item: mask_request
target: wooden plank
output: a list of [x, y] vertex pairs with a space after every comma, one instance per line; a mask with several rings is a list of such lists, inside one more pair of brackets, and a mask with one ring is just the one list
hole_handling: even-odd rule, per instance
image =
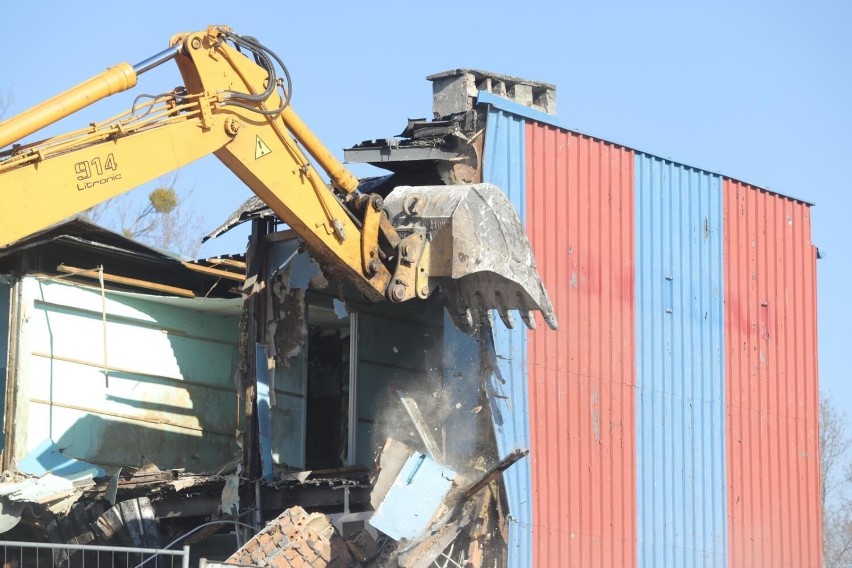
[[204, 259], [205, 262], [209, 262], [215, 265], [221, 265], [230, 266], [245, 271], [246, 267], [247, 266], [245, 262], [232, 259], [211, 258], [209, 259]]
[[507, 469], [512, 465], [529, 454], [528, 450], [524, 448], [522, 449], [516, 449], [487, 471], [481, 478], [464, 489], [460, 492], [459, 497], [461, 502], [465, 502], [498, 477]]
[[182, 262], [182, 265], [187, 268], [194, 271], [222, 278], [243, 282], [246, 279], [244, 274], [237, 273], [206, 266], [204, 266], [190, 262]]
[[[104, 281], [136, 287], [148, 289], [171, 294], [178, 296], [193, 298], [196, 294], [191, 290], [172, 286], [139, 279], [120, 276], [111, 274], [104, 272], [103, 277]], [[100, 271], [97, 269], [85, 269], [61, 264], [57, 266], [57, 271], [64, 273], [87, 278], [99, 279]]]
[[483, 492], [477, 497], [481, 503], [477, 510], [471, 523], [472, 529], [469, 529], [469, 533], [470, 541], [468, 549], [468, 565], [472, 568], [482, 568], [484, 559], [484, 551], [488, 538], [488, 534], [490, 530], [490, 507], [492, 492], [489, 490]]

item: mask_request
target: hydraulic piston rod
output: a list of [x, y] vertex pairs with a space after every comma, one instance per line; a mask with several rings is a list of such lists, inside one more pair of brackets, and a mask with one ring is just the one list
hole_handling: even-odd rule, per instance
[[179, 51], [180, 46], [174, 46], [133, 66], [127, 63], [121, 63], [60, 94], [53, 97], [26, 111], [0, 123], [0, 149], [27, 136], [104, 98], [131, 88], [135, 86], [139, 75], [176, 56]]

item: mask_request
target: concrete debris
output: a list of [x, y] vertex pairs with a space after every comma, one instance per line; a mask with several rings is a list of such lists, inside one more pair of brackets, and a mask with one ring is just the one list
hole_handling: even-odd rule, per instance
[[3, 484], [0, 488], [0, 494], [10, 501], [24, 501], [45, 504], [67, 497], [75, 492], [75, 487], [71, 481], [63, 477], [49, 473], [37, 478], [29, 478], [15, 483]]

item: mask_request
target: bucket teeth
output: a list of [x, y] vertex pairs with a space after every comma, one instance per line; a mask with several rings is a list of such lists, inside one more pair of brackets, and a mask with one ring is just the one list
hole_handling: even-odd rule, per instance
[[514, 319], [512, 313], [503, 309], [498, 309], [499, 316], [504, 324], [508, 329], [513, 329], [515, 324]]
[[487, 320], [490, 327], [493, 327], [495, 319], [494, 320], [494, 315], [492, 310], [485, 310], [485, 317]]
[[536, 322], [533, 311], [528, 308], [528, 304], [523, 295], [519, 290], [516, 294], [517, 308], [520, 314], [522, 320], [529, 330], [534, 330], [536, 327]]
[[469, 308], [464, 310], [463, 318], [465, 323], [469, 329], [473, 329], [475, 326], [475, 320], [471, 309]]
[[556, 330], [558, 326], [558, 323], [555, 314], [551, 313], [549, 314], [543, 312], [544, 319], [550, 328]]
[[513, 329], [515, 324], [513, 316], [508, 306], [502, 293], [498, 289], [495, 292], [495, 298], [499, 315], [505, 326], [509, 329]]

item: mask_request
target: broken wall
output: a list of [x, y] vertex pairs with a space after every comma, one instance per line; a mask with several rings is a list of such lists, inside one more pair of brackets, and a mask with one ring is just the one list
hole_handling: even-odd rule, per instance
[[[268, 335], [272, 338], [264, 353], [271, 359], [268, 363], [272, 368], [267, 394], [258, 392], [259, 420], [268, 420], [268, 428], [261, 428], [261, 433], [266, 430], [270, 432], [272, 461], [273, 465], [301, 469], [305, 468], [305, 448], [307, 379], [306, 322], [305, 290], [310, 286], [310, 281], [320, 275], [319, 268], [306, 253], [298, 252], [298, 242], [293, 240], [273, 244], [267, 249], [266, 258], [267, 274], [271, 274], [269, 292], [275, 301], [270, 302], [270, 312], [267, 316]], [[269, 412], [263, 413], [259, 410], [265, 402]]]
[[[326, 282], [316, 264], [307, 253], [296, 251], [301, 241], [291, 240], [270, 244], [266, 256], [272, 300], [267, 317], [268, 354], [284, 355], [285, 364], [276, 359], [268, 390], [269, 424], [260, 428], [270, 432], [272, 461], [278, 467], [305, 468], [306, 444], [322, 442], [308, 439], [309, 352], [313, 348], [307, 338], [308, 330], [314, 326], [341, 327], [341, 340], [348, 341], [349, 374], [347, 393], [356, 393], [349, 401], [342, 465], [370, 465], [388, 434], [399, 436], [400, 427], [416, 438], [413, 427], [399, 399], [399, 394], [413, 396], [430, 416], [438, 412], [442, 421], [449, 403], [444, 399], [442, 358], [443, 309], [434, 301], [418, 301], [401, 304], [373, 304], [364, 301], [358, 293], [348, 287]], [[263, 394], [258, 390], [259, 409], [264, 405]], [[259, 419], [264, 420], [263, 413], [259, 411]]]
[[[8, 362], [8, 358], [10, 305], [10, 299], [11, 287], [8, 282], [4, 280], [3, 276], [0, 276], [0, 378], [2, 378], [2, 383], [0, 383], [0, 412], [4, 413], [0, 419], [0, 424], [3, 424], [5, 404], [6, 382], [6, 374]], [[0, 451], [5, 447], [5, 434], [0, 437]]]
[[147, 459], [162, 468], [183, 468], [196, 472], [215, 472], [236, 454], [237, 404], [233, 376], [237, 353], [239, 300], [183, 299], [106, 291], [103, 297], [99, 289], [25, 276], [14, 285], [20, 289], [21, 319], [12, 325], [18, 340], [17, 365], [8, 375], [15, 392], [8, 409], [14, 412], [13, 444], [6, 458], [6, 467], [26, 463], [49, 470], [57, 449], [63, 455], [103, 465], [139, 465]]

